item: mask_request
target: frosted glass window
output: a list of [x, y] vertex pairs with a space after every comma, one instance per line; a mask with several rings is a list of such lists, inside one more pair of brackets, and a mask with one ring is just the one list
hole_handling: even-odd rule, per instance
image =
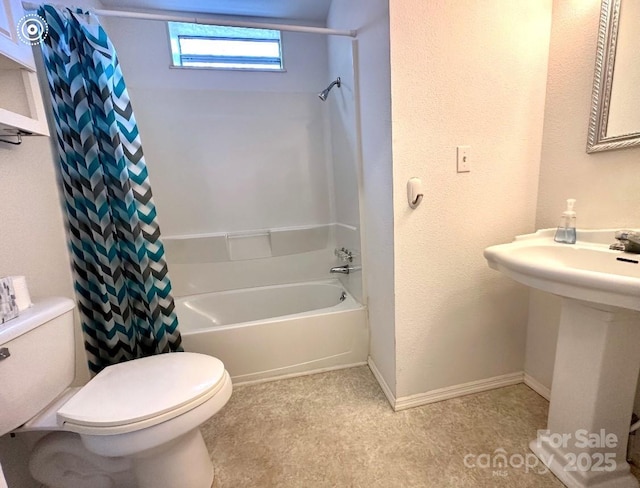
[[283, 64], [280, 31], [275, 30], [218, 26], [193, 24], [189, 23], [168, 22], [173, 66], [234, 69], [283, 71]]

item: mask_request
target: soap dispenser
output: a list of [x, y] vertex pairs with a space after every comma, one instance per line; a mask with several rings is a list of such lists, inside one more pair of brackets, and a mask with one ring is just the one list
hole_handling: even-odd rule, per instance
[[576, 201], [575, 199], [567, 199], [567, 209], [563, 212], [560, 223], [555, 234], [554, 241], [560, 243], [575, 244], [576, 240], [576, 213], [573, 209]]

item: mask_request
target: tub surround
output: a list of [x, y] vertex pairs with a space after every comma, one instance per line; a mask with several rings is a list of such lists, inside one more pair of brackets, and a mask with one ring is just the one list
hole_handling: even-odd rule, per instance
[[[332, 252], [337, 246], [360, 250], [357, 161], [355, 79], [350, 40], [341, 46], [340, 65], [330, 62], [326, 36], [282, 32], [282, 47], [286, 71], [277, 73], [245, 72], [230, 70], [170, 69], [166, 27], [161, 23], [109, 17], [106, 24], [123, 66], [140, 130], [166, 245], [173, 290], [176, 296], [328, 278], [328, 270], [337, 264]], [[343, 280], [343, 284], [359, 301], [364, 302], [361, 272]], [[319, 101], [317, 93], [339, 75], [344, 82], [341, 89], [334, 91], [326, 102]], [[147, 52], [155, 52], [159, 55], [148, 57]]]
[[199, 69], [171, 69], [166, 26], [162, 23], [110, 17], [106, 26], [118, 52], [130, 92], [148, 162], [148, 168], [164, 236], [172, 236], [229, 233], [300, 226], [324, 225], [334, 222], [328, 137], [326, 129], [327, 106], [316, 95], [323, 87], [328, 69], [327, 52], [324, 36], [283, 32], [282, 43], [286, 71], [276, 73]]
[[330, 243], [334, 240], [335, 229], [339, 224], [320, 225], [267, 229], [250, 230], [235, 232], [192, 235], [164, 236], [163, 242], [172, 264], [187, 264], [236, 261], [284, 256], [320, 250], [330, 247]]
[[[170, 236], [164, 239], [171, 276], [174, 295], [178, 297], [203, 293], [319, 280], [333, 278], [329, 273], [330, 268], [340, 264], [334, 253], [339, 241], [355, 246], [359, 244], [359, 233], [355, 227], [338, 224], [248, 231], [238, 233], [223, 233], [206, 235]], [[355, 273], [343, 281], [349, 291], [362, 303], [361, 273]], [[349, 247], [355, 251], [355, 260], [361, 261], [359, 247]]]

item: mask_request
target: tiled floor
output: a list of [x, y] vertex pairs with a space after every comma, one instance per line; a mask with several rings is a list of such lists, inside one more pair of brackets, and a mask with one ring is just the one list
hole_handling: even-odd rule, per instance
[[536, 461], [528, 449], [528, 442], [536, 437], [536, 430], [545, 427], [548, 403], [523, 384], [393, 413], [367, 366], [237, 388], [227, 406], [202, 427], [216, 470], [214, 488], [282, 487], [311, 488], [336, 487], [396, 488], [411, 487], [563, 487], [551, 473], [540, 473], [544, 466], [497, 469], [476, 467], [502, 450], [518, 464], [518, 460]]

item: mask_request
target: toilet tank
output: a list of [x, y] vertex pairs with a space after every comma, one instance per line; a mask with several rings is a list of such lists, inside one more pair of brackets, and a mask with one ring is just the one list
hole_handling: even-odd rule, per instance
[[74, 378], [75, 365], [73, 301], [67, 298], [48, 298], [35, 301], [32, 307], [20, 313], [19, 317], [0, 324], [0, 351], [0, 372], [0, 435], [7, 433], [21, 425], [49, 404], [71, 384]]

